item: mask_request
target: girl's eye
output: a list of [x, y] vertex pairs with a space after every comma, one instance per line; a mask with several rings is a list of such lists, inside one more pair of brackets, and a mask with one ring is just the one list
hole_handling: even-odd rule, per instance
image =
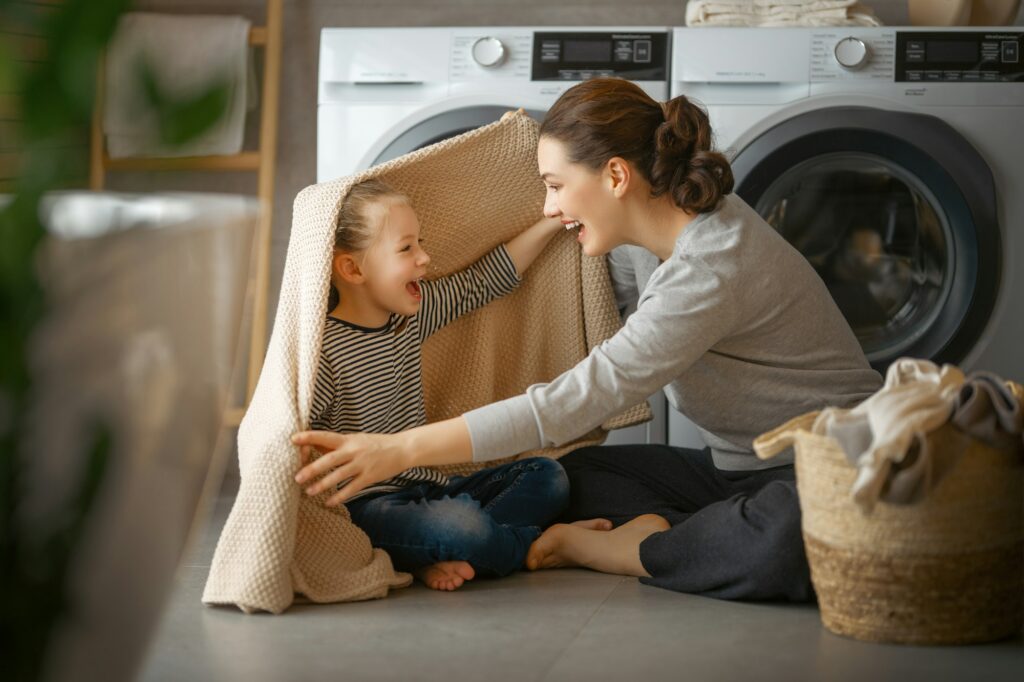
[[548, 188], [549, 190], [557, 192], [559, 188], [558, 187], [549, 185]]
[[403, 247], [402, 247], [400, 251], [403, 252], [407, 252], [411, 250], [411, 245], [407, 245]]

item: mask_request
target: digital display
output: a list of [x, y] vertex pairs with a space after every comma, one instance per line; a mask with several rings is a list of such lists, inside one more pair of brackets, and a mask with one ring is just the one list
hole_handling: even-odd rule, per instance
[[973, 41], [957, 41], [929, 40], [926, 44], [927, 61], [941, 63], [978, 63], [978, 43]]
[[564, 44], [563, 61], [567, 63], [611, 63], [612, 41], [590, 41], [566, 40]]

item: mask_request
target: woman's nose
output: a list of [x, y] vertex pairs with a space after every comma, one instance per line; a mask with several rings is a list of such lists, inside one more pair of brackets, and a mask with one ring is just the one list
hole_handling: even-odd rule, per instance
[[557, 204], [553, 197], [549, 194], [545, 201], [543, 213], [544, 213], [545, 217], [556, 218], [560, 216], [561, 212], [557, 205]]

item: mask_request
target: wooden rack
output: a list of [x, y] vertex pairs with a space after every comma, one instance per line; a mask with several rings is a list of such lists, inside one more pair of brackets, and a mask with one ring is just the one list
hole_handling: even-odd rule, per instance
[[282, 0], [267, 0], [266, 26], [250, 28], [249, 44], [263, 48], [265, 53], [261, 105], [261, 120], [258, 151], [241, 151], [237, 154], [166, 158], [127, 158], [111, 159], [105, 149], [103, 129], [104, 70], [101, 64], [97, 79], [97, 95], [91, 130], [90, 189], [103, 190], [108, 171], [250, 171], [258, 173], [257, 195], [261, 203], [257, 236], [257, 264], [251, 282], [253, 294], [252, 321], [250, 332], [245, 404], [228, 410], [225, 416], [225, 425], [238, 426], [252, 395], [262, 367], [266, 347], [272, 222], [281, 62]]

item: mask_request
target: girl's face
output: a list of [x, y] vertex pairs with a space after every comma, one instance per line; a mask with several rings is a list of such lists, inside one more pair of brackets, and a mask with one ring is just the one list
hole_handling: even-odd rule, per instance
[[577, 238], [587, 256], [599, 256], [607, 253], [624, 242], [618, 226], [622, 224], [622, 207], [613, 190], [612, 179], [604, 170], [594, 171], [580, 164], [570, 162], [563, 143], [551, 137], [541, 137], [538, 144], [538, 160], [539, 170], [546, 187], [544, 216], [560, 219], [564, 225], [578, 229]]
[[418, 312], [422, 299], [420, 281], [426, 274], [430, 258], [421, 245], [419, 224], [413, 209], [405, 203], [395, 203], [389, 208], [378, 238], [365, 253], [362, 262], [362, 270], [365, 277], [366, 290], [371, 302], [383, 311], [409, 316]]

